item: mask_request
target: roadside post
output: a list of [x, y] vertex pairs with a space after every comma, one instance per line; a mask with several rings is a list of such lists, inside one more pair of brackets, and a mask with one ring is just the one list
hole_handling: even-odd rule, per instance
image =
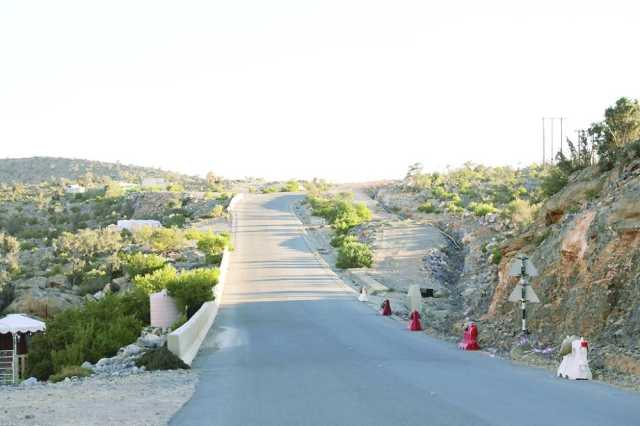
[[520, 302], [522, 313], [522, 328], [521, 330], [524, 335], [528, 335], [526, 308], [527, 302], [532, 303], [540, 303], [539, 299], [531, 287], [528, 281], [529, 278], [538, 276], [538, 271], [526, 255], [519, 255], [509, 264], [509, 276], [520, 277], [520, 280], [507, 300], [511, 302]]

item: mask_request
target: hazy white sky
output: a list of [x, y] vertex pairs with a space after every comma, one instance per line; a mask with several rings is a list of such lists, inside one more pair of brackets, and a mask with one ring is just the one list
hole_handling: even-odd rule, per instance
[[527, 1], [321, 0], [135, 1], [1, 0], [0, 5], [0, 157], [45, 155], [83, 158], [155, 166], [199, 175], [211, 170], [228, 177], [261, 176], [269, 178], [324, 177], [338, 181], [402, 177], [409, 163], [421, 161], [427, 169], [439, 169], [469, 160], [489, 164], [527, 164], [541, 159], [541, 116], [567, 116], [569, 132], [601, 118], [604, 108], [621, 96], [640, 96], [639, 3], [627, 1]]

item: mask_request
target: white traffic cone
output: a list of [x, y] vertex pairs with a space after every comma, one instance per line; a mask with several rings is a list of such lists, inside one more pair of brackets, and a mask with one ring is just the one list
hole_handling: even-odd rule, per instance
[[358, 300], [362, 302], [368, 302], [368, 294], [366, 289], [367, 288], [363, 286], [360, 294]]

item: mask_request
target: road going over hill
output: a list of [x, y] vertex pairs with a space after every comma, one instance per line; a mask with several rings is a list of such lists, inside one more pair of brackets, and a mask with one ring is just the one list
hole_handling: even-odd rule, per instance
[[558, 379], [546, 371], [518, 366], [480, 353], [459, 351], [451, 344], [439, 341], [424, 334], [408, 332], [405, 323], [380, 316], [364, 304], [318, 261], [305, 243], [300, 222], [290, 211], [289, 207], [300, 195], [247, 195], [236, 208], [235, 246], [223, 304], [217, 319], [193, 365], [201, 376], [194, 397], [172, 419], [172, 425], [252, 426], [315, 425], [395, 425], [491, 425], [520, 426], [531, 425], [592, 426], [640, 424], [640, 396], [596, 382], [574, 382]]

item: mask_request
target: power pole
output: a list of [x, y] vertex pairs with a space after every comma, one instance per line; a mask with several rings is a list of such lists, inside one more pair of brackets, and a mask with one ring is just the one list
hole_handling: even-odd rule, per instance
[[542, 121], [542, 165], [544, 166], [546, 162], [546, 149], [545, 130], [545, 119], [543, 116]]
[[550, 118], [551, 124], [550, 133], [551, 142], [550, 140], [551, 156], [551, 163], [553, 166], [554, 160], [554, 123], [555, 119], [553, 118], [554, 117]]
[[563, 154], [563, 140], [564, 142], [563, 133], [563, 122], [564, 118], [562, 117], [560, 117], [560, 153]]

